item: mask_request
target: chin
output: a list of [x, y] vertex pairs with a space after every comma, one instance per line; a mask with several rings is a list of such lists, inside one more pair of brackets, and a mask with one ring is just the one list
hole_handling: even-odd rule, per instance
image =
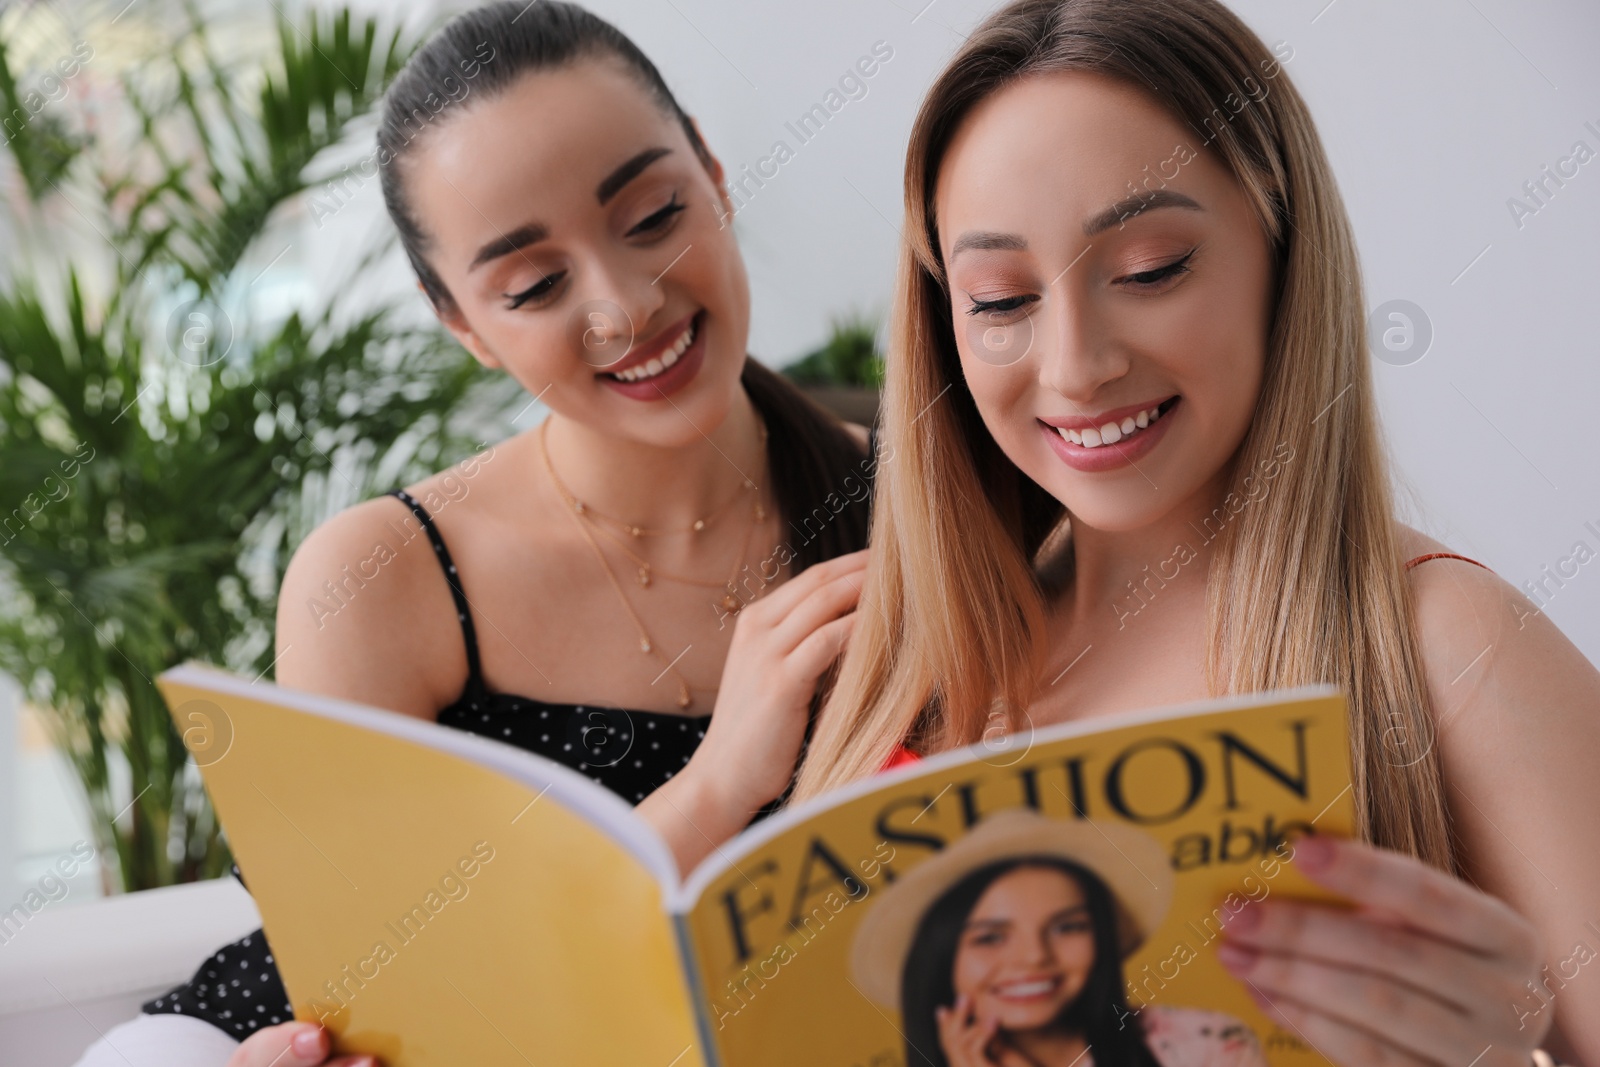
[[[1141, 477], [1138, 484], [1114, 488], [1107, 486], [1062, 485], [1059, 475], [1053, 481], [1042, 481], [1041, 485], [1066, 508], [1074, 523], [1107, 533], [1125, 533], [1140, 530], [1158, 521], [1175, 505], [1176, 499], [1170, 492], [1154, 490]], [[1167, 485], [1158, 477], [1157, 481], [1164, 491]]]
[[1028, 1031], [1041, 1029], [1050, 1026], [1060, 1014], [1065, 1006], [1065, 1001], [1058, 1001], [1045, 1005], [1021, 1006], [1022, 1005], [993, 1003], [995, 1016], [1001, 1029], [1012, 1031]]

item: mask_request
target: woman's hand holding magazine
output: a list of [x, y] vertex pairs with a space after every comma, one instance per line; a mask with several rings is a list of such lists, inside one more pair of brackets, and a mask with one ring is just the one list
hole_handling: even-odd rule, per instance
[[1335, 1063], [1413, 1065], [1456, 1062], [1484, 1067], [1523, 1067], [1549, 1031], [1550, 1013], [1521, 1020], [1515, 1008], [1538, 983], [1543, 955], [1533, 926], [1501, 901], [1408, 856], [1359, 843], [1318, 836], [1295, 842], [1295, 866], [1312, 880], [1352, 901], [1354, 910], [1283, 899], [1265, 901], [1229, 916], [1219, 960], [1249, 988], [1260, 1006]]
[[229, 1059], [225, 1067], [362, 1067], [378, 1067], [378, 1061], [370, 1056], [341, 1056], [329, 1059], [330, 1040], [323, 1027], [307, 1022], [293, 1022], [261, 1029], [243, 1042]]

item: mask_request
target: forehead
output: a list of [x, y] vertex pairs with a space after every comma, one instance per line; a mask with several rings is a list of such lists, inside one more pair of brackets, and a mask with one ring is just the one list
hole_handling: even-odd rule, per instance
[[1083, 891], [1075, 879], [1062, 870], [1040, 867], [1022, 867], [1004, 874], [988, 887], [974, 908], [973, 918], [981, 918], [989, 914], [999, 918], [998, 912], [1024, 906], [1050, 911], [1085, 904]]
[[424, 229], [447, 247], [454, 236], [464, 245], [489, 224], [506, 229], [530, 221], [530, 211], [551, 225], [581, 206], [597, 210], [596, 187], [613, 169], [647, 146], [658, 145], [688, 151], [687, 141], [677, 123], [632, 74], [614, 60], [586, 59], [556, 68], [527, 73], [493, 96], [462, 101], [460, 113], [424, 132], [408, 169], [409, 197]]
[[[1181, 143], [1198, 149], [1198, 139], [1145, 93], [1121, 81], [1097, 74], [1077, 71], [1028, 76], [997, 91], [976, 105], [958, 126], [941, 163], [934, 195], [941, 220], [979, 207], [986, 212], [1010, 202], [1020, 209], [1039, 206], [1028, 193], [1048, 189], [1053, 199], [1066, 192], [1085, 215], [1126, 195], [1146, 178], [1146, 166], [1153, 175]], [[950, 225], [941, 224], [942, 238], [948, 236]]]

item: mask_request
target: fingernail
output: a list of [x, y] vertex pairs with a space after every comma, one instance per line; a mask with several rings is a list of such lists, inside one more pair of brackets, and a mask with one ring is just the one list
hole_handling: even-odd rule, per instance
[[1320, 835], [1310, 834], [1300, 838], [1294, 845], [1294, 862], [1307, 871], [1321, 871], [1332, 864], [1335, 854], [1335, 846], [1330, 840]]
[[291, 1043], [292, 1049], [296, 1055], [310, 1057], [318, 1056], [321, 1052], [321, 1032], [319, 1028], [311, 1027], [302, 1030], [294, 1036]]
[[1239, 973], [1249, 970], [1259, 957], [1259, 953], [1244, 947], [1228, 942], [1224, 942], [1217, 947], [1217, 955], [1219, 960], [1230, 972]]
[[1246, 905], [1236, 911], [1230, 912], [1223, 916], [1222, 924], [1225, 929], [1234, 932], [1249, 932], [1259, 928], [1262, 919], [1259, 906]]

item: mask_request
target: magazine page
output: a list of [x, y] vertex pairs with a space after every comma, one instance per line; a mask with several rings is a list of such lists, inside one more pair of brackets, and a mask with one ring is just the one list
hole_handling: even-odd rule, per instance
[[[1327, 899], [1286, 861], [1303, 833], [1350, 836], [1354, 825], [1344, 699], [1332, 688], [1318, 687], [1052, 727], [943, 755], [829, 795], [768, 820], [697, 872], [684, 889], [685, 926], [697, 969], [708, 1043], [723, 1067], [882, 1067], [979, 1061], [951, 1054], [964, 1041], [994, 1052], [1008, 1040], [1048, 1041], [1066, 1067], [1086, 1052], [1097, 1067], [1128, 1061], [1140, 1041], [1163, 1067], [1305, 1067], [1326, 1062], [1293, 1033], [1276, 1028], [1214, 957], [1223, 916], [1272, 894]], [[976, 1035], [992, 1019], [992, 1040]]]
[[[248, 682], [214, 670], [185, 666], [163, 674], [158, 683], [200, 769], [263, 923], [297, 1018], [326, 1024], [341, 1054], [377, 1054], [388, 1067], [453, 1067], [458, 1064], [643, 1063], [702, 1065], [675, 927], [663, 907], [672, 859], [654, 837], [623, 844], [604, 824], [641, 826], [623, 801], [566, 768], [504, 745], [403, 716]], [[242, 975], [239, 1010], [254, 1010]]]

